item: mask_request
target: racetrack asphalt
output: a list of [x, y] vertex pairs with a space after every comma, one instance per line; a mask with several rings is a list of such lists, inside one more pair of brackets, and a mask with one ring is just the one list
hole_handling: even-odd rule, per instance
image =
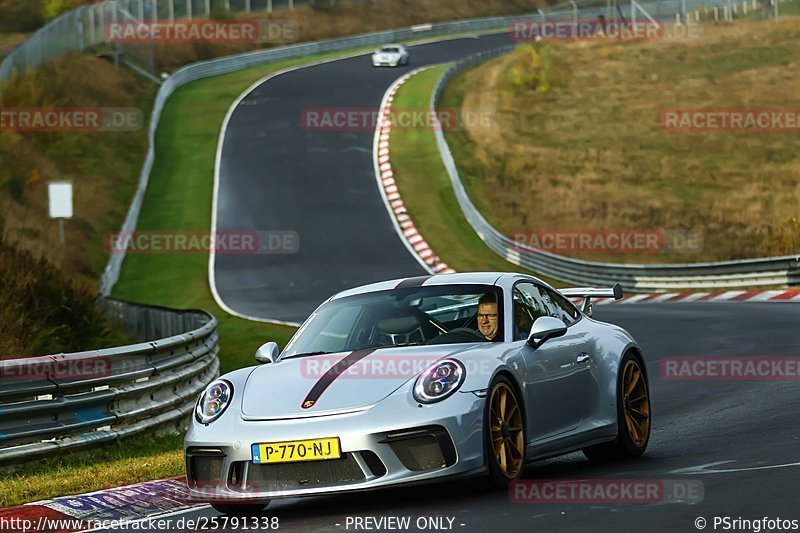
[[[701, 501], [692, 504], [659, 502], [620, 503], [616, 502], [580, 503], [558, 500], [541, 503], [512, 503], [507, 493], [486, 490], [479, 480], [457, 481], [363, 493], [274, 501], [260, 516], [278, 518], [281, 531], [367, 531], [354, 526], [353, 518], [411, 517], [410, 531], [419, 531], [415, 521], [421, 517], [453, 517], [453, 531], [571, 531], [646, 532], [698, 531], [695, 520], [705, 518], [707, 531], [723, 531], [712, 526], [715, 517], [800, 520], [797, 503], [800, 462], [800, 381], [684, 381], [663, 379], [659, 371], [659, 361], [672, 356], [765, 356], [800, 357], [800, 305], [767, 303], [678, 303], [596, 306], [595, 318], [625, 326], [637, 339], [644, 350], [651, 387], [653, 427], [649, 448], [643, 458], [595, 465], [578, 453], [531, 464], [523, 477], [528, 481], [559, 480], [629, 479], [702, 483]], [[171, 516], [171, 520], [220, 516], [215, 510], [205, 507]], [[726, 461], [693, 476], [680, 470]], [[243, 531], [241, 527], [217, 531]]]
[[246, 96], [232, 112], [223, 141], [219, 173], [217, 231], [294, 231], [299, 237], [299, 251], [289, 254], [216, 254], [214, 273], [218, 294], [229, 308], [246, 316], [300, 323], [323, 301], [338, 291], [372, 282], [427, 273], [419, 262], [411, 255], [396, 232], [379, 191], [374, 171], [372, 152], [374, 129], [323, 131], [310, 128], [303, 120], [304, 112], [325, 109], [378, 110], [383, 96], [394, 80], [417, 67], [450, 61], [511, 42], [507, 33], [456, 39], [410, 47], [411, 66], [395, 68], [373, 68], [368, 54], [298, 69], [267, 80]]

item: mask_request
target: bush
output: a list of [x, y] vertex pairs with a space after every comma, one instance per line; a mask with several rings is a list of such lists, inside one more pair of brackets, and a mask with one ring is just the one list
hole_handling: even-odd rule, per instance
[[233, 12], [226, 6], [222, 2], [218, 2], [212, 6], [212, 9], [210, 14], [210, 18], [214, 20], [229, 20], [233, 18]]
[[520, 94], [531, 91], [538, 93], [548, 93], [554, 88], [563, 85], [563, 76], [561, 71], [556, 67], [552, 57], [551, 49], [548, 45], [531, 44], [518, 46], [513, 53], [509, 65], [504, 73], [504, 81], [516, 94]]
[[42, 0], [0, 0], [0, 32], [13, 33], [25, 33], [33, 31], [42, 26], [44, 19], [42, 12]]
[[5, 356], [28, 356], [80, 351], [116, 343], [122, 340], [109, 326], [103, 315], [95, 306], [95, 295], [87, 288], [76, 288], [62, 271], [56, 268], [43, 258], [35, 258], [30, 253], [2, 240], [2, 231], [0, 231], [0, 291], [0, 352]]
[[24, 192], [25, 184], [25, 180], [23, 176], [17, 173], [13, 173], [6, 179], [5, 186], [13, 198], [18, 201], [22, 199]]
[[800, 218], [796, 217], [790, 217], [782, 223], [768, 226], [765, 230], [766, 234], [761, 244], [761, 253], [766, 256], [775, 256], [788, 255], [800, 253]]

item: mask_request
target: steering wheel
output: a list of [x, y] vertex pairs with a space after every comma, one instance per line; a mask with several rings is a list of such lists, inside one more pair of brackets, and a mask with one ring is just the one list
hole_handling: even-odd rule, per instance
[[448, 333], [457, 333], [468, 334], [480, 340], [486, 340], [484, 336], [479, 332], [471, 328], [463, 327], [460, 327], [449, 330]]

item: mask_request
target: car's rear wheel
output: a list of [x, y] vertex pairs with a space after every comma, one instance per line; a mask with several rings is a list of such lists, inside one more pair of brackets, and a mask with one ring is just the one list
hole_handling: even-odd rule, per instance
[[521, 477], [525, 464], [525, 427], [522, 406], [510, 381], [504, 376], [499, 376], [493, 383], [487, 396], [484, 420], [485, 432], [485, 449], [487, 458], [489, 481], [492, 486], [499, 488], [505, 488], [512, 481]]
[[628, 351], [621, 361], [617, 389], [617, 402], [618, 434], [616, 439], [612, 442], [594, 446], [582, 450], [588, 459], [595, 461], [604, 461], [639, 457], [644, 453], [649, 441], [651, 425], [651, 411], [649, 389], [646, 373], [640, 360]]
[[238, 516], [248, 516], [258, 514], [266, 508], [269, 502], [261, 504], [220, 504], [212, 503], [211, 505], [213, 509], [225, 515]]

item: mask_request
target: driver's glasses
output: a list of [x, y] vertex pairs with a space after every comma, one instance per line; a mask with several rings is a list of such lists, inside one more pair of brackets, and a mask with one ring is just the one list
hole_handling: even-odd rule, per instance
[[488, 319], [489, 320], [495, 320], [499, 317], [497, 313], [492, 314], [478, 313], [476, 317], [480, 320]]

